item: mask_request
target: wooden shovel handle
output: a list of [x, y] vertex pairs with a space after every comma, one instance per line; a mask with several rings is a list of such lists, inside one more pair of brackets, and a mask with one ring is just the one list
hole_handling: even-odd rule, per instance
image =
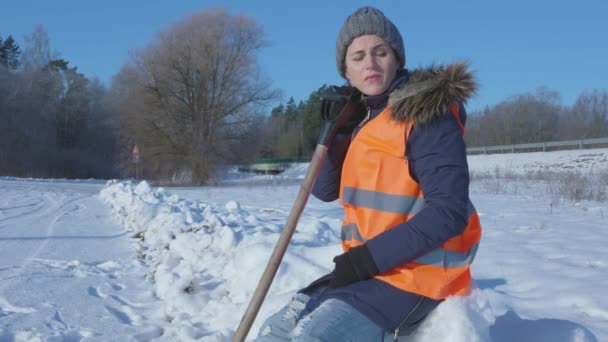
[[290, 242], [297, 225], [300, 215], [304, 209], [311, 192], [314, 183], [318, 175], [323, 159], [327, 152], [327, 147], [323, 145], [319, 144], [316, 148], [295, 201], [291, 209], [285, 226], [274, 249], [264, 272], [257, 287], [245, 313], [242, 318], [233, 338], [232, 342], [243, 342], [245, 339], [255, 319], [269, 289], [279, 267]]

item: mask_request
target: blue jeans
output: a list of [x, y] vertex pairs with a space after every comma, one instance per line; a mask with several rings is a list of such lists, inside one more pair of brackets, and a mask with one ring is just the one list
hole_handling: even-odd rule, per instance
[[[367, 342], [382, 341], [395, 341], [392, 332], [386, 331], [350, 305], [337, 299], [329, 299], [319, 303], [311, 304], [311, 297], [305, 294], [299, 293], [292, 299], [290, 303], [268, 318], [260, 329], [256, 341], [261, 342], [282, 342], [289, 341], [316, 342], [363, 341]], [[405, 341], [403, 336], [398, 341]]]

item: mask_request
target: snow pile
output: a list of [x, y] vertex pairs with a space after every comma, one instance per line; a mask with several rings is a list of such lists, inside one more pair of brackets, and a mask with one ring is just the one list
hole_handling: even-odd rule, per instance
[[[137, 253], [145, 266], [149, 268], [149, 280], [153, 282], [156, 294], [164, 303], [164, 312], [178, 336], [196, 339], [212, 333], [226, 334], [225, 330], [234, 329], [252, 296], [282, 227], [250, 214], [235, 201], [229, 201], [219, 207], [199, 201], [187, 201], [170, 194], [161, 188], [153, 190], [145, 181], [135, 185], [129, 182], [110, 181], [100, 194], [101, 199], [109, 204], [115, 216], [138, 240], [135, 244]], [[328, 270], [299, 255], [287, 254], [278, 272], [279, 276], [273, 284], [272, 293], [276, 294], [289, 293], [284, 300], [302, 285]], [[310, 225], [295, 234], [292, 244], [297, 245], [313, 244], [319, 241], [338, 243], [333, 233], [325, 225]]]
[[[272, 216], [255, 215], [242, 208], [239, 202], [230, 199], [222, 205], [180, 199], [161, 188], [153, 189], [144, 181], [136, 185], [129, 182], [110, 181], [99, 195], [110, 206], [115, 216], [138, 240], [133, 241], [143, 265], [149, 269], [149, 280], [153, 282], [156, 294], [163, 302], [168, 323], [163, 336], [185, 340], [207, 338], [214, 341], [219, 337], [228, 338], [233, 334], [251, 298], [282, 228]], [[255, 337], [263, 319], [286, 303], [296, 291], [318, 277], [330, 271], [332, 257], [340, 251], [338, 236], [329, 225], [317, 220], [302, 219], [263, 306], [249, 335]], [[416, 334], [415, 341], [441, 340], [446, 341], [486, 341], [494, 318], [487, 310], [487, 301], [480, 292], [469, 298], [450, 299], [426, 321]]]
[[291, 167], [286, 170], [278, 175], [276, 176], [280, 178], [297, 179], [303, 179], [308, 169], [308, 167], [310, 163], [294, 163]]
[[489, 328], [495, 321], [494, 315], [488, 300], [483, 291], [477, 289], [472, 291], [471, 295], [466, 297], [450, 297], [433, 312], [429, 315], [412, 336], [413, 341], [415, 341], [470, 342], [492, 341], [489, 337]]

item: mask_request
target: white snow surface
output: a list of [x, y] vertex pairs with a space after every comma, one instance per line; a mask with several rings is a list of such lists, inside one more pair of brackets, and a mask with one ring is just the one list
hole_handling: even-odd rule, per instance
[[[0, 341], [230, 341], [256, 287], [288, 215], [308, 165], [300, 163], [279, 176], [227, 175], [226, 186], [163, 188], [149, 186], [148, 182], [87, 180], [83, 181], [0, 178]], [[608, 253], [608, 201], [559, 201], [547, 181], [530, 179], [526, 176], [541, 171], [557, 172], [568, 171], [596, 175], [604, 182], [594, 185], [608, 190], [608, 167], [608, 149], [469, 156], [470, 173], [495, 177], [481, 177], [471, 183], [471, 197], [481, 218], [483, 238], [472, 269], [475, 287], [469, 296], [448, 298], [419, 326], [412, 341], [555, 341], [559, 342], [608, 341]], [[283, 306], [302, 287], [333, 269], [332, 258], [341, 252], [339, 232], [343, 212], [337, 202], [324, 203], [311, 197], [267, 296], [247, 339], [253, 340], [265, 318]]]

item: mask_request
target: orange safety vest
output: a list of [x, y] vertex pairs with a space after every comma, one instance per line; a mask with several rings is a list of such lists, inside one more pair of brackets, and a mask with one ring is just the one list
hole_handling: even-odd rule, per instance
[[[397, 122], [391, 116], [392, 106], [389, 105], [376, 117], [363, 126], [351, 143], [343, 165], [340, 192], [340, 202], [345, 208], [345, 218], [342, 228], [342, 244], [344, 251], [362, 244], [389, 229], [414, 217], [426, 204], [420, 185], [410, 176], [406, 154], [406, 142], [414, 122]], [[469, 267], [473, 260], [481, 237], [481, 228], [478, 215], [469, 200], [468, 224], [463, 233], [450, 239], [437, 248], [415, 259], [374, 277], [403, 290], [436, 299], [443, 299], [450, 295], [463, 295], [469, 293], [471, 278]], [[452, 106], [452, 111], [459, 121], [457, 106]]]

